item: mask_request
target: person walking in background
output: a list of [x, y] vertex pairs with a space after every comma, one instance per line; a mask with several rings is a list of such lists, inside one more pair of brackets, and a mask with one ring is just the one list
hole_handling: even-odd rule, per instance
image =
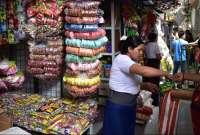
[[[192, 99], [191, 110], [192, 119], [194, 134], [196, 135], [200, 135], [200, 74], [199, 72], [197, 73], [176, 73], [173, 78], [173, 80], [179, 82], [183, 82], [184, 80], [188, 80], [196, 82], [198, 82], [199, 85], [198, 86], [196, 90], [194, 91]], [[195, 49], [195, 61], [200, 64], [200, 40], [198, 41], [198, 45]]]
[[185, 40], [189, 43], [194, 42], [194, 39], [192, 34], [190, 30], [186, 30], [185, 33]]
[[[152, 68], [160, 69], [160, 61], [162, 57], [159, 48], [157, 40], [158, 40], [158, 34], [155, 32], [151, 32], [150, 34], [149, 32], [148, 38], [148, 42], [145, 46], [145, 66], [154, 67]], [[159, 87], [160, 78], [159, 76], [157, 77], [152, 77], [148, 78], [144, 77], [143, 80], [145, 82], [150, 82], [158, 86], [156, 87]], [[159, 92], [157, 93], [152, 93], [152, 95], [153, 103], [152, 103], [154, 106], [158, 106], [159, 104]]]
[[[191, 47], [187, 49], [188, 63], [187, 61], [188, 65], [192, 65], [194, 62], [194, 51], [192, 47]], [[191, 32], [189, 31], [191, 30], [186, 30], [185, 33], [185, 40], [189, 43], [190, 43], [194, 42], [193, 36]]]
[[188, 43], [185, 39], [185, 32], [183, 30], [179, 30], [178, 33], [179, 39], [177, 39], [173, 41], [171, 46], [171, 50], [174, 55], [173, 59], [174, 61], [174, 67], [173, 74], [177, 73], [179, 68], [180, 66], [181, 68], [181, 72], [185, 72], [186, 68], [186, 59], [187, 61], [186, 54], [186, 49], [184, 45], [188, 44]]
[[172, 39], [172, 41], [178, 39], [179, 38], [178, 35], [178, 26], [175, 25], [173, 28], [171, 37]]
[[102, 134], [105, 135], [134, 135], [135, 130], [136, 114], [137, 97], [141, 88], [143, 90], [148, 90], [152, 92], [158, 91], [158, 87], [154, 84], [150, 83], [142, 83], [142, 76], [147, 77], [159, 77], [161, 76], [170, 78], [171, 75], [158, 69], [140, 65], [139, 61], [143, 60], [144, 45], [142, 41], [139, 37], [129, 37], [124, 41], [120, 41], [120, 54], [117, 55], [114, 60], [112, 66], [109, 81], [109, 86], [110, 90], [108, 99], [106, 105], [104, 115], [103, 127]]

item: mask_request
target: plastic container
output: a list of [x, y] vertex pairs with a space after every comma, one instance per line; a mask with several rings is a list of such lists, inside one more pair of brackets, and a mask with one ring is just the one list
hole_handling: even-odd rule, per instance
[[108, 78], [110, 76], [111, 66], [113, 65], [109, 64], [105, 64], [104, 67], [104, 76]]

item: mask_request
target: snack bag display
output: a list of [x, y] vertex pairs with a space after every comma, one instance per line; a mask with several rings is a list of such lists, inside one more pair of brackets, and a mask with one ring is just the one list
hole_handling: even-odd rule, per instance
[[4, 60], [0, 61], [0, 77], [1, 75], [0, 82], [0, 89], [3, 90], [15, 90], [21, 87], [25, 79], [24, 76], [25, 75], [21, 72], [17, 72], [17, 67], [15, 63], [15, 61], [9, 61], [6, 59], [2, 59]]
[[69, 1], [65, 2], [65, 7], [64, 11], [65, 15], [65, 23], [64, 27], [65, 31], [64, 33], [66, 37], [64, 42], [66, 46], [65, 49], [66, 53], [65, 60], [66, 64], [65, 75], [63, 78], [64, 83], [64, 87], [71, 96], [76, 97], [82, 97], [89, 96], [95, 93], [98, 88], [100, 84], [100, 78], [99, 76], [101, 72], [101, 65], [98, 59], [102, 56], [100, 54], [106, 50], [105, 46], [108, 41], [105, 30], [98, 27], [98, 23], [103, 23], [104, 21], [103, 16], [102, 18], [103, 12], [99, 8], [101, 1], [96, 0], [94, 1], [78, 1]]
[[61, 15], [63, 6], [63, 1], [57, 1], [53, 0], [51, 1], [37, 1], [32, 3], [28, 5], [27, 10], [26, 12], [28, 17], [27, 19], [27, 23], [25, 28], [26, 32], [29, 36], [30, 37], [28, 42], [29, 48], [29, 56], [27, 68], [28, 71], [33, 74], [34, 77], [44, 80], [54, 80], [59, 78], [61, 73], [62, 65], [63, 61], [63, 41], [62, 36], [60, 36], [62, 25], [62, 19]]
[[75, 100], [76, 99], [65, 99], [51, 98], [43, 97], [39, 95], [35, 94], [32, 95], [23, 93], [15, 94], [11, 93], [7, 93], [2, 95], [0, 99], [1, 106], [9, 113], [11, 113], [13, 117], [13, 122], [15, 125], [23, 127], [29, 130], [40, 132], [46, 134], [72, 134], [77, 135], [82, 134], [89, 125], [96, 118], [97, 114], [97, 101], [93, 99], [87, 98]]

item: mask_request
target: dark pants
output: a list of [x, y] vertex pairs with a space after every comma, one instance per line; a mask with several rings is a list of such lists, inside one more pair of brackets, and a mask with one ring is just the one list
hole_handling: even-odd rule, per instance
[[[154, 67], [152, 68], [160, 69], [160, 60], [156, 59], [147, 59], [145, 63], [145, 66]], [[149, 82], [154, 84], [158, 86], [159, 88], [160, 77], [143, 77], [143, 81], [145, 82]], [[155, 93], [152, 93], [152, 95], [153, 103], [151, 103], [155, 106], [159, 106], [159, 92]]]
[[181, 61], [183, 62], [179, 61], [174, 61], [174, 69], [173, 74], [177, 73], [180, 66], [181, 68], [181, 72], [183, 72], [184, 73], [186, 69], [186, 61]]
[[103, 128], [102, 134], [105, 135], [134, 135], [135, 133], [136, 114], [136, 107], [137, 103], [136, 98], [137, 100], [137, 95], [132, 95], [124, 93], [117, 92], [113, 92], [112, 97], [109, 97], [109, 99], [106, 104], [104, 115]]
[[116, 104], [108, 100], [106, 106], [104, 115], [103, 128], [103, 135], [134, 135], [135, 130], [136, 112], [136, 106], [122, 105]]

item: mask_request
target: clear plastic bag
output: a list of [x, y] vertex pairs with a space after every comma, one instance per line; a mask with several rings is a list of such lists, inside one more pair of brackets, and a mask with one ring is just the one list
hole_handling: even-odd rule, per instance
[[99, 18], [97, 17], [77, 17], [65, 16], [65, 21], [66, 23], [77, 24], [98, 24], [99, 22]]
[[45, 67], [54, 68], [58, 67], [57, 63], [54, 61], [44, 61], [44, 63], [43, 63]]
[[45, 73], [45, 79], [53, 79], [58, 78], [58, 74], [49, 73]]
[[23, 83], [25, 79], [23, 73], [20, 72], [20, 73], [15, 74], [17, 75], [9, 76], [3, 79], [4, 82], [8, 88], [9, 89], [16, 89], [20, 87]]
[[44, 47], [33, 47], [29, 49], [32, 54], [45, 55], [46, 53], [46, 48]]
[[4, 60], [0, 62], [0, 75], [12, 75], [16, 73], [17, 72], [17, 68], [15, 62], [13, 61]]
[[50, 47], [46, 48], [46, 54], [48, 54], [51, 55], [49, 54], [56, 55], [62, 54], [63, 50], [63, 48], [64, 47], [60, 46], [56, 48], [52, 48]]
[[95, 40], [100, 38], [106, 35], [106, 34], [105, 30], [104, 30], [100, 28], [98, 29], [96, 30], [98, 31], [90, 32], [75, 32], [67, 30], [65, 32], [65, 36], [69, 38], [76, 39], [82, 39]]
[[7, 90], [8, 89], [4, 81], [0, 79], [0, 90]]
[[40, 61], [30, 60], [28, 62], [28, 66], [32, 68], [42, 68], [44, 66], [45, 62], [44, 61]]
[[59, 67], [55, 68], [45, 67], [44, 68], [45, 73], [46, 73], [50, 74], [48, 73], [56, 74], [58, 74], [56, 75], [60, 74], [61, 71]]
[[42, 61], [46, 59], [46, 55], [40, 55], [30, 54], [29, 56], [31, 60]]
[[97, 9], [85, 10], [80, 8], [68, 9], [70, 8], [65, 8], [64, 13], [65, 11], [65, 15], [70, 16], [79, 16], [80, 17], [85, 16], [90, 17], [94, 17], [98, 15], [98, 10]]
[[55, 40], [48, 40], [47, 43], [48, 47], [57, 47], [63, 45], [63, 40], [62, 39], [59, 39]]
[[42, 68], [30, 68], [29, 71], [33, 74], [43, 74], [44, 73], [44, 69]]
[[83, 1], [85, 2], [81, 1], [82, 2], [78, 1], [80, 2], [74, 1], [68, 1], [70, 2], [66, 2], [65, 6], [68, 8], [73, 9], [77, 8], [88, 9], [97, 9], [99, 7], [100, 3], [100, 1]]

